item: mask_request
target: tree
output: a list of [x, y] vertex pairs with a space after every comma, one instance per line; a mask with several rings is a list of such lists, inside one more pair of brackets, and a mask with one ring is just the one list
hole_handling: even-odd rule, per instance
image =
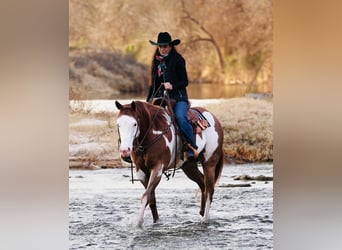
[[70, 40], [70, 46], [80, 48], [85, 47], [106, 49], [112, 51], [117, 50], [133, 56], [141, 63], [149, 65], [154, 48], [148, 42], [149, 38], [154, 40], [160, 31], [167, 31], [171, 33], [173, 38], [180, 38], [183, 43], [177, 48], [186, 58], [190, 80], [200, 81], [223, 82], [227, 83], [238, 82], [249, 84], [255, 84], [263, 79], [259, 77], [271, 74], [272, 70], [272, 0], [260, 0], [256, 1], [244, 0], [181, 0], [177, 1], [161, 0], [157, 1], [151, 0], [114, 0], [99, 0], [95, 1], [87, 0], [70, 0], [69, 28]]

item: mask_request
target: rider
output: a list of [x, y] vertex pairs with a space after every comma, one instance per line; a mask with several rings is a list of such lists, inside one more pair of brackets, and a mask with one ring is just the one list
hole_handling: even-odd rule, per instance
[[177, 51], [175, 46], [181, 43], [179, 39], [172, 40], [170, 34], [166, 32], [159, 32], [157, 42], [149, 41], [152, 45], [157, 45], [157, 47], [153, 57], [151, 68], [151, 81], [147, 101], [152, 101], [153, 98], [163, 96], [164, 90], [167, 90], [170, 98], [175, 100], [176, 103], [173, 109], [176, 119], [176, 121], [183, 136], [188, 145], [188, 160], [193, 159], [198, 157], [197, 146], [194, 137], [192, 127], [187, 117], [188, 97], [186, 89], [188, 85], [188, 78], [185, 63], [186, 65], [185, 59]]

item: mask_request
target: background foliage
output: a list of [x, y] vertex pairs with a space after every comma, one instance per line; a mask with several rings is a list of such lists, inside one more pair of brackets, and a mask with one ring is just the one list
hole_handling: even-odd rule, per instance
[[[149, 40], [156, 40], [159, 31], [168, 31], [174, 39], [179, 38], [183, 42], [177, 48], [187, 60], [187, 67], [190, 80], [194, 82], [213, 82], [225, 84], [243, 84], [247, 85], [268, 84], [272, 91], [272, 0], [186, 0], [177, 0], [173, 1], [161, 0], [157, 1], [147, 0], [142, 1], [136, 0], [69, 0], [69, 45], [71, 58], [70, 67], [74, 66], [73, 56], [77, 53], [77, 57], [84, 56], [89, 59], [93, 57], [88, 54], [90, 50], [105, 54], [116, 53], [116, 60], [127, 60], [127, 55], [134, 59], [136, 63], [148, 67], [155, 47], [150, 45]], [[87, 77], [74, 71], [74, 77], [72, 83], [83, 83]], [[148, 81], [148, 69], [145, 76], [140, 78], [140, 84], [146, 85]], [[116, 79], [108, 78], [109, 84], [113, 86], [120, 77]], [[97, 61], [99, 67], [104, 66]]]

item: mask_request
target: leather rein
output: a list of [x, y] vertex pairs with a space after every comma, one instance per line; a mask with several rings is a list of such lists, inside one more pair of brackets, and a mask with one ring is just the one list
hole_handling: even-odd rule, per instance
[[[169, 114], [171, 117], [171, 121], [170, 125], [166, 126], [164, 130], [150, 142], [146, 145], [143, 145], [146, 138], [146, 137], [151, 130], [155, 120], [159, 111], [159, 110], [155, 113], [149, 126], [140, 142], [136, 138], [135, 142], [133, 146], [135, 152], [138, 153], [142, 154], [142, 157], [144, 157], [144, 152], [151, 146], [155, 143], [165, 134], [170, 130], [171, 124], [174, 124], [174, 116], [170, 102], [170, 100], [167, 92], [165, 92], [161, 102], [160, 101], [159, 107], [161, 107], [164, 100], [165, 101], [169, 107], [170, 114]], [[175, 148], [176, 155], [175, 153], [174, 167], [172, 177], [174, 177], [176, 169], [177, 149], [177, 135], [175, 140], [175, 144], [176, 150]], [[132, 184], [134, 184], [133, 171], [133, 164], [132, 160], [130, 160], [131, 166], [131, 170]], [[167, 178], [168, 181], [171, 174], [172, 173], [167, 173], [163, 172]], [[140, 121], [138, 118], [138, 126], [140, 127], [139, 123]]]

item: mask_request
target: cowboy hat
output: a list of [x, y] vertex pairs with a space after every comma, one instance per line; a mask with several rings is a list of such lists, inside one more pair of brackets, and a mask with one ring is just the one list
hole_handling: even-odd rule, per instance
[[161, 32], [158, 34], [158, 38], [157, 42], [156, 42], [149, 40], [149, 42], [153, 45], [171, 45], [175, 46], [179, 44], [180, 44], [181, 41], [178, 39], [176, 39], [172, 41], [170, 34], [167, 32]]

